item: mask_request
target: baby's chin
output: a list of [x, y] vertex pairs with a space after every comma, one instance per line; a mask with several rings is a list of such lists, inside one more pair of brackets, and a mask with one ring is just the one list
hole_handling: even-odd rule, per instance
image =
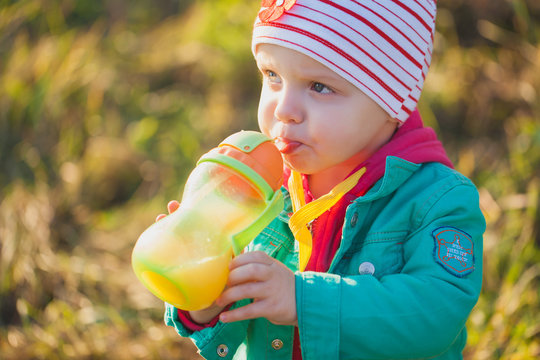
[[312, 168], [308, 166], [303, 166], [303, 165], [293, 161], [288, 161], [284, 156], [284, 164], [288, 169], [293, 170], [299, 173], [307, 175], [311, 175], [315, 173], [316, 173], [317, 170]]

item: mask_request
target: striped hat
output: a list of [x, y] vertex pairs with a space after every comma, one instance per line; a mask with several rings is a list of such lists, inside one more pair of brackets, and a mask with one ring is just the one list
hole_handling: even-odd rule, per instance
[[431, 60], [436, 11], [436, 0], [412, 0], [408, 1], [388, 0], [262, 0], [262, 7], [254, 26], [252, 44], [252, 49], [255, 54], [257, 44], [265, 43], [274, 44], [298, 51], [318, 61], [349, 81], [382, 107], [393, 118], [403, 123], [416, 107]]

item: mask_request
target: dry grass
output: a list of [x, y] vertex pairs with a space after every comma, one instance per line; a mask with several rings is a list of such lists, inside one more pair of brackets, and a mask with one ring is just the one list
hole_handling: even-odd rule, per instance
[[[0, 3], [0, 238], [0, 352], [2, 359], [196, 359], [195, 347], [162, 323], [162, 304], [137, 282], [130, 268], [130, 252], [137, 237], [171, 198], [177, 198], [182, 183], [200, 154], [228, 134], [242, 128], [253, 128], [259, 81], [249, 51], [250, 28], [256, 4], [248, 12], [243, 1], [198, 1], [177, 11], [176, 16], [165, 16], [175, 2], [162, 0], [160, 7], [145, 1], [129, 7], [126, 2], [54, 1], [45, 7], [37, 0]], [[488, 225], [485, 237], [484, 290], [468, 324], [470, 336], [466, 359], [535, 359], [540, 357], [540, 211], [540, 100], [539, 6], [532, 1], [441, 2], [433, 66], [419, 107], [427, 123], [437, 129], [458, 169], [477, 183]]]

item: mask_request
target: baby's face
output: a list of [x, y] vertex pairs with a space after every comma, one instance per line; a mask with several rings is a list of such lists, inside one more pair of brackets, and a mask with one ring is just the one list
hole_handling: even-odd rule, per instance
[[259, 44], [256, 54], [256, 62], [263, 76], [263, 81], [258, 113], [258, 120], [261, 131], [268, 136], [276, 140], [276, 145], [281, 152], [287, 166], [304, 174], [314, 174], [344, 166], [351, 170], [368, 157], [390, 139], [397, 125], [381, 107], [353, 85], [331, 70], [308, 56], [280, 46], [268, 44]]

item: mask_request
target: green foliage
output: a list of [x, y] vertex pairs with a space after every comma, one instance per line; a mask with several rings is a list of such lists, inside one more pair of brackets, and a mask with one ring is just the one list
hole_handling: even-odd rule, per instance
[[[0, 2], [0, 240], [0, 353], [3, 359], [131, 358], [197, 358], [193, 345], [162, 324], [162, 305], [136, 281], [130, 267], [130, 254], [135, 240], [171, 198], [178, 198], [184, 181], [200, 155], [226, 136], [240, 129], [255, 129], [259, 79], [250, 50], [251, 27], [259, 2], [230, 1], [160, 1], [21, 0]], [[489, 2], [440, 1], [433, 62], [419, 107], [426, 122], [437, 130], [457, 168], [477, 183], [488, 225], [485, 236], [484, 291], [468, 322], [470, 336], [466, 359], [531, 359], [540, 357], [540, 264], [540, 47], [540, 5], [531, 0], [501, 0]]]

